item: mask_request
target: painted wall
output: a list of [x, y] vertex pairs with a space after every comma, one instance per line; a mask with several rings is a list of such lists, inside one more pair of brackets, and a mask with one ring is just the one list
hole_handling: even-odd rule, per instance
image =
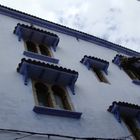
[[[112, 104], [113, 101], [123, 101], [133, 103], [138, 105], [140, 101], [139, 86], [133, 84], [130, 78], [126, 75], [124, 71], [119, 69], [116, 65], [112, 63], [112, 60], [117, 53], [117, 52], [108, 49], [103, 47], [98, 46], [94, 44], [80, 40], [78, 41], [76, 38], [52, 31], [50, 32], [56, 33], [60, 37], [60, 41], [56, 52], [53, 52], [55, 58], [58, 58], [60, 61], [59, 65], [68, 68], [73, 69], [79, 72], [79, 77], [76, 83], [76, 95], [73, 95], [69, 90], [69, 94], [76, 111], [83, 113], [81, 119], [78, 120], [69, 118], [36, 114], [32, 110], [35, 104], [33, 95], [32, 90], [32, 85], [30, 80], [29, 85], [25, 87], [22, 75], [16, 72], [16, 68], [20, 62], [21, 58], [26, 57], [23, 55], [24, 47], [24, 41], [19, 42], [17, 36], [13, 35], [13, 31], [18, 22], [25, 23], [15, 19], [1, 15], [0, 16], [0, 65], [1, 63], [0, 72], [0, 128], [39, 132], [70, 135], [73, 136], [93, 137], [116, 138], [125, 136], [130, 135], [123, 123], [122, 124], [118, 123], [114, 116], [107, 111], [108, 107]], [[107, 79], [109, 80], [110, 84], [100, 83], [92, 71], [87, 70], [87, 68], [79, 62], [83, 57], [85, 55], [89, 55], [101, 58], [110, 62]]]

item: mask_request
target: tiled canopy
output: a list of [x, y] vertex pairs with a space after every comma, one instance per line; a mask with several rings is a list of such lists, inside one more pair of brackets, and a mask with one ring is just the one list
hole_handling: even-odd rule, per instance
[[15, 33], [18, 37], [20, 42], [21, 38], [22, 39], [33, 41], [35, 41], [37, 43], [42, 44], [46, 44], [48, 46], [52, 46], [55, 51], [56, 49], [56, 48], [59, 42], [59, 37], [55, 34], [39, 29], [32, 26], [30, 26], [18, 23], [16, 27], [15, 26], [14, 35]]
[[117, 54], [112, 61], [112, 62], [120, 67], [121, 67], [121, 61], [124, 56]]
[[74, 89], [75, 83], [78, 77], [78, 72], [68, 69], [64, 68], [49, 64], [42, 63], [42, 62], [29, 59], [27, 61], [24, 57], [16, 70], [25, 77], [24, 81], [27, 86], [28, 82], [28, 79], [31, 78], [38, 79], [51, 84], [56, 84], [65, 86], [69, 86], [74, 95], [75, 94]]
[[89, 69], [92, 67], [98, 68], [99, 69], [105, 71], [106, 75], [107, 74], [107, 70], [109, 66], [109, 62], [105, 61], [105, 60], [90, 56], [85, 55], [80, 62], [84, 64], [86, 67], [87, 65], [88, 70]]
[[[121, 55], [119, 55], [117, 54], [112, 61], [113, 63], [119, 66], [119, 67], [128, 70], [126, 69], [131, 70], [138, 74], [140, 77], [140, 57], [128, 57]], [[132, 82], [138, 85], [140, 85], [140, 78], [138, 79], [133, 79], [133, 81]]]
[[133, 67], [140, 70], [140, 57], [128, 57], [121, 55], [119, 55], [117, 54], [112, 61], [112, 62], [121, 67], [129, 67], [127, 68], [132, 67]]
[[140, 117], [140, 106], [138, 105], [133, 104], [125, 102], [118, 102], [114, 101], [110, 107], [109, 105], [108, 111], [114, 114], [118, 121], [121, 122], [121, 116], [131, 117], [132, 118], [136, 117]]

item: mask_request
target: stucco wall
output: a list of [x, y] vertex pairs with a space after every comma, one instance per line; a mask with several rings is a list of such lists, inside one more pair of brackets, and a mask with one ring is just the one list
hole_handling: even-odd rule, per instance
[[[108, 138], [109, 137], [116, 138], [129, 135], [129, 134], [123, 123], [122, 124], [118, 123], [114, 116], [107, 111], [108, 107], [112, 104], [113, 101], [123, 101], [132, 103], [136, 104], [140, 104], [139, 86], [133, 84], [130, 78], [126, 75], [124, 71], [119, 69], [117, 66], [112, 63], [112, 60], [117, 53], [117, 52], [108, 49], [91, 43], [80, 40], [79, 41], [73, 37], [52, 31], [50, 32], [56, 33], [60, 37], [60, 41], [57, 48], [57, 52], [53, 52], [54, 57], [59, 59], [60, 61], [59, 65], [68, 68], [73, 69], [79, 72], [79, 77], [76, 83], [76, 87], [75, 89], [76, 95], [72, 95], [71, 91], [68, 92], [70, 96], [73, 104], [76, 110], [83, 113], [81, 119], [78, 120], [69, 118], [36, 114], [32, 110], [35, 104], [32, 89], [31, 80], [28, 85], [29, 86], [25, 86], [22, 75], [16, 72], [16, 68], [20, 62], [21, 58], [26, 57], [23, 55], [24, 47], [24, 41], [19, 42], [17, 36], [13, 35], [13, 31], [18, 22], [25, 23], [15, 19], [1, 15], [0, 16], [0, 65], [1, 63], [0, 73], [0, 128], [4, 128], [21, 130], [38, 132], [42, 132], [58, 134], [63, 134], [75, 136], [100, 137]], [[87, 70], [87, 68], [79, 62], [83, 57], [85, 55], [89, 55], [101, 58], [106, 60], [110, 62], [107, 79], [109, 80], [110, 84], [101, 83], [95, 76], [92, 71]]]

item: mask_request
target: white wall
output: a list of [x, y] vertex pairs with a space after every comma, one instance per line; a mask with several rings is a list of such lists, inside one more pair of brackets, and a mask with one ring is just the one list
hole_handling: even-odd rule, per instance
[[[31, 82], [29, 82], [28, 86], [24, 86], [23, 76], [16, 72], [16, 68], [20, 62], [21, 58], [26, 57], [22, 54], [24, 50], [23, 41], [19, 42], [17, 36], [13, 35], [13, 31], [18, 22], [23, 23], [25, 22], [20, 21], [1, 15], [0, 16], [0, 66], [1, 64], [0, 73], [0, 128], [23, 130], [27, 131], [42, 132], [60, 134], [70, 135], [74, 136], [93, 137], [116, 138], [129, 135], [128, 131], [125, 128], [124, 124], [118, 123], [114, 116], [107, 111], [108, 107], [112, 104], [113, 101], [123, 101], [132, 103], [136, 104], [140, 104], [139, 86], [132, 84], [131, 79], [125, 74], [123, 70], [120, 70], [116, 65], [112, 63], [112, 60], [118, 52], [87, 42], [81, 40], [77, 41], [76, 38], [52, 31], [50, 32], [56, 33], [60, 37], [60, 41], [56, 52], [53, 52], [55, 58], [61, 59], [59, 65], [68, 68], [73, 69], [79, 72], [79, 77], [76, 83], [76, 96], [69, 92], [72, 102], [76, 110], [83, 113], [81, 119], [78, 120], [69, 118], [36, 114], [32, 110], [35, 104], [33, 95], [32, 91]], [[101, 83], [95, 76], [92, 71], [87, 70], [87, 68], [79, 62], [83, 57], [85, 55], [89, 55], [101, 58], [106, 60], [110, 62], [109, 68], [109, 72], [107, 77], [110, 83], [110, 84]]]

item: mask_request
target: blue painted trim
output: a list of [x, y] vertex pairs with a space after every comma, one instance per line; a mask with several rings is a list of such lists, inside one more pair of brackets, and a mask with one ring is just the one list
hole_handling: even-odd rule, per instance
[[83, 63], [87, 68], [89, 71], [91, 66], [89, 60], [88, 62], [88, 58], [85, 58], [83, 62]]
[[134, 79], [136, 80], [132, 80], [133, 83], [137, 85], [140, 85], [140, 80]]
[[70, 85], [69, 86], [69, 87], [72, 92], [74, 96], [75, 94], [75, 83], [78, 77], [78, 75], [74, 77], [73, 77]]
[[[21, 41], [21, 37], [24, 41], [24, 38], [26, 41], [26, 39], [35, 41], [37, 43], [41, 44], [43, 42], [44, 45], [46, 43], [47, 46], [53, 46], [51, 47], [55, 50], [53, 51], [56, 51], [57, 46], [59, 42], [59, 37], [56, 35], [52, 33], [45, 31], [41, 30], [38, 28], [34, 28], [30, 26], [18, 23], [13, 33], [18, 36], [18, 40]], [[36, 37], [32, 37], [34, 36], [34, 33]]]
[[106, 69], [108, 68], [104, 69], [105, 74], [108, 75], [108, 70]]
[[[74, 90], [76, 79], [77, 81], [78, 75], [79, 74], [73, 74], [69, 73], [59, 70], [54, 69], [50, 67], [46, 67], [38, 65], [27, 63], [29, 62], [23, 62], [21, 65], [19, 72], [20, 73], [24, 76], [24, 84], [27, 85], [28, 83], [29, 78], [33, 77], [34, 78], [39, 78], [44, 81], [47, 81], [47, 79], [49, 83], [52, 83], [61, 85], [65, 86], [69, 86], [73, 94], [75, 94], [75, 90]], [[48, 74], [48, 76], [43, 76], [44, 72], [45, 70], [45, 74]], [[50, 77], [51, 75], [51, 79]]]
[[28, 71], [28, 67], [25, 67], [24, 74], [24, 84], [27, 85], [28, 85], [29, 77]]
[[35, 53], [27, 51], [24, 51], [23, 54], [28, 57], [39, 59], [45, 61], [57, 64], [59, 63], [59, 60], [48, 56], [42, 55]]
[[73, 95], [75, 95], [75, 85], [69, 85], [69, 87]]
[[140, 56], [140, 53], [129, 49], [119, 45], [113, 43], [102, 39], [85, 33], [72, 29], [69, 28], [61, 25], [50, 22], [34, 16], [32, 16], [28, 14], [3, 6], [0, 5], [0, 13], [7, 16], [20, 20], [31, 23], [32, 24], [38, 25], [38, 26], [42, 27], [59, 32], [65, 34], [81, 39], [87, 41], [101, 46], [107, 48], [111, 49], [115, 51], [123, 53], [128, 55], [135, 56]]
[[114, 58], [113, 63], [117, 65], [121, 68], [121, 56], [118, 55]]
[[56, 52], [56, 48], [58, 47], [54, 46], [52, 48], [54, 52]]
[[18, 41], [21, 41], [22, 35], [21, 29], [18, 27], [17, 28], [16, 33], [18, 36]]
[[33, 111], [40, 114], [51, 115], [65, 117], [73, 118], [80, 119], [82, 114], [81, 112], [77, 112], [65, 110], [56, 109], [47, 107], [38, 106], [34, 106]]
[[121, 119], [120, 115], [119, 106], [115, 104], [114, 103], [113, 109], [112, 107], [111, 113], [113, 113], [118, 122], [121, 123]]
[[94, 67], [104, 71], [107, 76], [108, 74], [108, 70], [107, 72], [109, 65], [109, 61], [108, 63], [102, 62], [96, 59], [95, 60], [93, 59], [89, 59], [91, 58], [84, 57], [84, 59], [82, 63], [86, 66], [89, 71], [90, 69], [90, 68]]

